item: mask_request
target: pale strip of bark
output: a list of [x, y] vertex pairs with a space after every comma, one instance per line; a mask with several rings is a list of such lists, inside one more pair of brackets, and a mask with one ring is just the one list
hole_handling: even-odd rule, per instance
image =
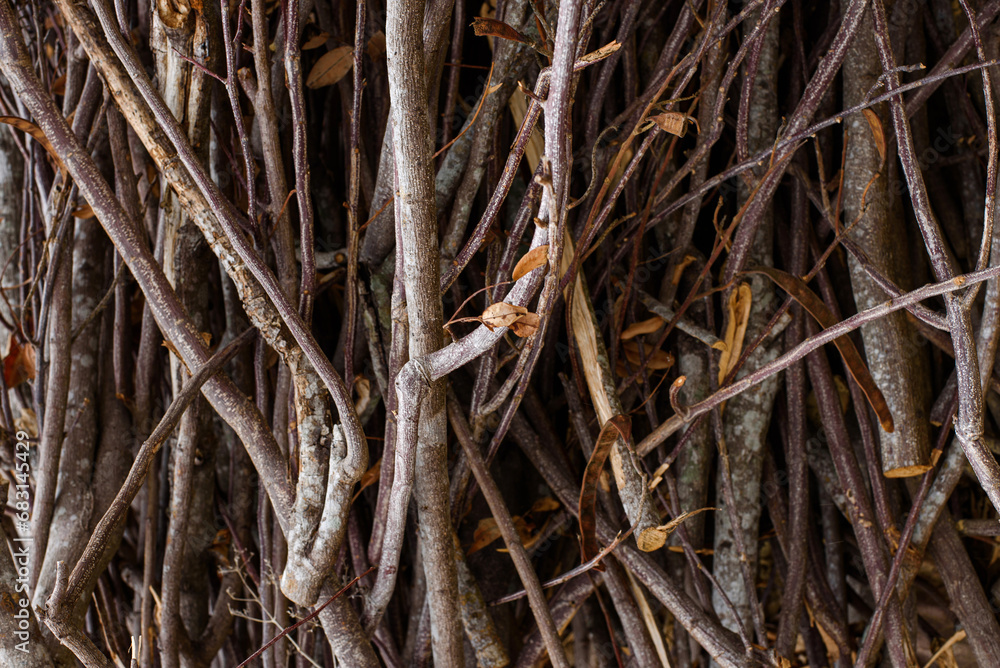
[[[386, 37], [397, 187], [396, 218], [403, 259], [404, 280], [409, 331], [409, 357], [413, 359], [437, 351], [443, 344], [443, 312], [439, 288], [437, 230], [431, 133], [427, 115], [427, 91], [421, 27], [425, 13], [421, 0], [393, 0], [387, 6]], [[448, 489], [447, 442], [444, 384], [438, 381], [431, 383], [416, 409], [418, 413], [415, 487], [421, 549], [428, 594], [433, 654], [437, 663], [460, 668], [464, 663], [456, 568], [453, 557]]]
[[[895, 430], [890, 433], [879, 431], [882, 469], [888, 477], [907, 477], [919, 475], [928, 469], [929, 440], [927, 414], [928, 398], [926, 357], [913, 353], [909, 342], [915, 334], [904, 313], [896, 313], [861, 328], [867, 362], [875, 383], [882, 391], [894, 420]], [[846, 150], [843, 187], [844, 223], [853, 225], [848, 234], [853, 241], [864, 250], [872, 264], [881, 273], [899, 285], [905, 260], [905, 231], [890, 198], [888, 171], [896, 157], [892, 151], [882, 160], [866, 116], [852, 113], [844, 122]], [[863, 102], [879, 76], [871, 15], [866, 13], [861, 29], [848, 51], [844, 66], [844, 105], [851, 106]], [[859, 310], [871, 307], [885, 298], [885, 294], [867, 274], [864, 267], [852, 256], [849, 261], [854, 299]], [[884, 104], [872, 108], [880, 125], [885, 126]]]
[[[597, 414], [599, 425], [603, 427], [611, 418], [625, 413], [618, 396], [615, 379], [589, 294], [580, 270], [572, 287], [571, 313], [573, 334], [581, 357], [583, 370], [590, 396]], [[636, 456], [632, 443], [626, 443], [619, 435], [610, 453], [610, 461], [619, 496], [633, 526], [637, 544], [644, 551], [656, 550], [662, 546], [665, 535], [654, 530], [660, 524], [658, 514], [647, 487], [648, 481], [641, 462]], [[573, 243], [566, 233], [562, 270], [566, 271], [573, 256]]]
[[[722, 589], [713, 591], [713, 605], [725, 627], [735, 630], [738, 623], [755, 630], [758, 643], [765, 644], [763, 617], [755, 587], [759, 541], [758, 537], [761, 508], [760, 485], [766, 438], [778, 385], [778, 377], [774, 376], [728, 403], [721, 415], [723, 439], [718, 445], [720, 452], [719, 476], [725, 476], [718, 488], [716, 505], [726, 509], [715, 514], [713, 572]], [[757, 152], [774, 143], [778, 122], [776, 97], [779, 53], [777, 4], [769, 0], [761, 9], [753, 27], [744, 24], [751, 47], [745, 66], [740, 108], [741, 121], [737, 125], [738, 153]], [[773, 284], [760, 275], [750, 277], [751, 301], [744, 341], [754, 341], [765, 332], [777, 307]], [[748, 240], [750, 262], [771, 267], [774, 227], [773, 207], [767, 207], [762, 213], [756, 235]], [[738, 375], [746, 375], [777, 357], [780, 340], [770, 345], [761, 345], [752, 352]], [[741, 206], [749, 199], [767, 167], [760, 167], [738, 184]], [[732, 602], [737, 618], [724, 603], [722, 593]], [[738, 315], [727, 310], [726, 322]]]

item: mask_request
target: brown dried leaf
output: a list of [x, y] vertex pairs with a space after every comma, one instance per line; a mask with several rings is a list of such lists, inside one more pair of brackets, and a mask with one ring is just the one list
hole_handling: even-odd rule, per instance
[[65, 94], [66, 74], [63, 74], [56, 79], [52, 82], [51, 87], [53, 95], [62, 96]]
[[86, 219], [93, 218], [95, 215], [92, 208], [88, 203], [84, 203], [83, 205], [77, 208], [72, 212], [72, 216], [79, 219]]
[[664, 131], [679, 137], [684, 137], [686, 133], [688, 123], [694, 120], [689, 116], [680, 112], [675, 112], [669, 111], [649, 118]]
[[[869, 403], [878, 417], [883, 430], [889, 433], [894, 432], [894, 421], [887, 403], [860, 354], [849, 336], [845, 335], [832, 341], [841, 355], [847, 368], [864, 393]], [[837, 321], [821, 299], [798, 277], [770, 267], [757, 267], [747, 272], [764, 274], [791, 296], [826, 330], [835, 325]]]
[[534, 334], [538, 329], [540, 325], [540, 318], [537, 313], [529, 312], [523, 315], [510, 325], [510, 329], [517, 337], [525, 338]]
[[480, 520], [474, 533], [472, 544], [466, 554], [470, 555], [486, 547], [496, 540], [501, 536], [500, 530], [494, 518], [488, 517]]
[[876, 112], [871, 109], [867, 108], [862, 110], [871, 130], [881, 160], [885, 161], [887, 147], [883, 127], [881, 121]]
[[14, 388], [25, 381], [34, 379], [36, 375], [36, 365], [35, 348], [31, 343], [27, 342], [22, 346], [12, 334], [7, 341], [6, 349], [3, 355], [3, 370], [5, 383], [8, 389]]
[[314, 65], [306, 80], [306, 86], [313, 89], [335, 84], [345, 76], [353, 67], [353, 49], [349, 46], [341, 46], [326, 53]]
[[532, 44], [531, 40], [515, 29], [502, 21], [490, 18], [478, 17], [474, 17], [472, 25], [476, 36], [487, 36], [498, 37], [526, 44]]
[[526, 308], [509, 304], [505, 302], [498, 302], [491, 305], [484, 310], [479, 320], [492, 331], [497, 328], [504, 327], [508, 327], [528, 312]]
[[638, 336], [655, 332], [665, 323], [664, 319], [658, 316], [653, 316], [652, 318], [634, 323], [625, 329], [621, 335], [621, 340], [627, 341]]
[[[669, 369], [674, 364], [674, 358], [671, 354], [661, 350], [653, 350], [652, 344], [644, 344], [643, 351], [645, 358], [645, 368], [651, 370], [660, 370]], [[640, 356], [638, 343], [634, 342], [630, 342], [623, 345], [623, 350], [628, 361], [635, 367], [641, 364], [642, 360]]]
[[[581, 537], [581, 562], [585, 563], [600, 552], [596, 536], [596, 513], [595, 508], [598, 483], [605, 462], [614, 444], [619, 437], [625, 442], [629, 441], [631, 429], [630, 418], [624, 415], [615, 415], [605, 423], [597, 440], [585, 471], [579, 499], [579, 509], [578, 513]], [[599, 564], [594, 569], [603, 570], [603, 566]]]
[[327, 32], [321, 32], [308, 40], [302, 45], [301, 50], [305, 51], [317, 48], [321, 46], [330, 38]]
[[356, 411], [359, 415], [364, 412], [370, 402], [371, 391], [370, 390], [370, 381], [363, 376], [359, 375], [355, 379], [353, 388], [357, 394], [358, 398], [355, 404]]
[[21, 118], [9, 116], [0, 116], [0, 123], [8, 124], [23, 132], [31, 136], [42, 145], [53, 159], [60, 171], [65, 171], [63, 164], [52, 145], [41, 129], [31, 122]]
[[648, 552], [658, 549], [663, 546], [669, 536], [678, 526], [689, 518], [693, 516], [709, 510], [717, 510], [713, 507], [706, 507], [681, 514], [677, 517], [664, 525], [647, 529], [639, 536], [637, 536], [637, 544], [641, 550]]
[[363, 490], [376, 482], [380, 479], [382, 458], [379, 458], [372, 467], [367, 470], [362, 476], [360, 481], [359, 486], [352, 499], [352, 503], [356, 500]]
[[372, 60], [376, 60], [380, 56], [386, 52], [386, 38], [383, 31], [380, 30], [375, 33], [369, 41], [366, 50], [369, 56]]
[[552, 497], [545, 496], [535, 501], [529, 512], [534, 513], [550, 512], [556, 510], [560, 507], [560, 503]]
[[726, 346], [720, 358], [718, 379], [719, 385], [723, 384], [732, 367], [738, 360], [741, 354], [752, 301], [752, 293], [748, 284], [742, 283], [737, 290], [730, 292], [728, 307], [729, 316], [724, 342]]

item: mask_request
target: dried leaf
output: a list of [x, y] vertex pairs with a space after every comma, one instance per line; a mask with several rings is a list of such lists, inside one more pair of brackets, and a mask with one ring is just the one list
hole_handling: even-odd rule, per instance
[[679, 137], [684, 137], [686, 133], [688, 123], [692, 121], [692, 117], [680, 112], [674, 112], [670, 111], [649, 118], [664, 131]]
[[472, 25], [475, 36], [487, 36], [498, 37], [526, 44], [532, 44], [531, 40], [517, 30], [505, 23], [496, 19], [480, 17], [474, 17]]
[[523, 315], [511, 324], [509, 329], [517, 336], [523, 338], [533, 335], [538, 329], [540, 325], [540, 318], [537, 313], [530, 312]]
[[467, 552], [468, 556], [486, 547], [501, 536], [500, 530], [494, 518], [488, 517], [480, 520], [474, 533], [472, 544]]
[[724, 340], [726, 347], [722, 352], [719, 363], [719, 372], [718, 379], [719, 385], [723, 384], [732, 367], [740, 359], [752, 301], [752, 293], [748, 284], [742, 283], [737, 290], [730, 292], [728, 307], [728, 321], [726, 333]]
[[370, 402], [370, 381], [363, 376], [359, 375], [355, 379], [353, 387], [357, 394], [358, 398], [355, 404], [356, 411], [359, 415], [364, 412]]
[[371, 467], [363, 474], [359, 483], [359, 486], [352, 499], [352, 503], [356, 500], [363, 490], [376, 482], [380, 479], [382, 458], [379, 458], [372, 467]]
[[302, 45], [301, 50], [305, 51], [317, 48], [321, 46], [330, 38], [327, 32], [321, 32], [308, 40]]
[[[889, 433], [894, 432], [894, 421], [887, 403], [860, 354], [849, 336], [845, 335], [832, 341], [841, 355], [846, 366], [854, 379], [862, 390], [872, 408], [878, 417], [883, 430]], [[815, 319], [822, 328], [827, 329], [837, 324], [837, 321], [821, 299], [798, 277], [770, 267], [756, 267], [746, 273], [759, 273], [767, 276], [792, 297]]]
[[[585, 471], [579, 499], [579, 521], [581, 537], [581, 560], [584, 564], [600, 552], [596, 536], [596, 519], [595, 508], [598, 482], [605, 462], [614, 444], [619, 437], [626, 442], [630, 439], [631, 419], [624, 415], [615, 415], [605, 423], [597, 440]], [[604, 570], [599, 564], [595, 569]]]
[[205, 344], [206, 348], [210, 348], [211, 346], [212, 335], [208, 332], [201, 332], [200, 335]]
[[380, 56], [386, 52], [386, 37], [383, 31], [379, 30], [370, 39], [366, 48], [368, 55], [372, 60], [376, 60]]
[[664, 545], [668, 537], [678, 526], [689, 518], [696, 515], [709, 510], [717, 510], [713, 507], [707, 507], [684, 513], [664, 525], [644, 530], [641, 535], [637, 537], [637, 543], [641, 550], [646, 551], [652, 551], [658, 549]]
[[329, 51], [320, 58], [313, 67], [306, 80], [306, 86], [313, 89], [335, 84], [347, 74], [353, 67], [353, 49], [349, 46], [342, 46]]
[[64, 166], [51, 143], [39, 127], [29, 121], [21, 118], [9, 116], [0, 116], [0, 123], [4, 123], [12, 126], [19, 130], [28, 134], [41, 144], [53, 159], [60, 171], [65, 171]]
[[625, 329], [621, 335], [621, 340], [627, 341], [638, 336], [655, 332], [665, 323], [664, 319], [658, 316], [653, 316], [652, 318], [634, 323]]
[[697, 258], [691, 255], [685, 255], [684, 259], [675, 267], [671, 280], [671, 285], [679, 285], [683, 273], [687, 266], [694, 262]]
[[871, 109], [867, 108], [862, 110], [870, 128], [881, 159], [884, 163], [886, 155], [886, 141], [883, 128], [881, 121], [876, 112]]
[[558, 509], [561, 505], [558, 501], [551, 497], [546, 496], [535, 501], [529, 512], [534, 513], [551, 512]]
[[505, 302], [497, 302], [486, 308], [481, 315], [480, 320], [484, 325], [492, 331], [497, 328], [508, 327], [528, 312], [526, 308], [509, 304]]
[[72, 212], [72, 216], [78, 219], [87, 219], [95, 217], [92, 207], [88, 203], [84, 203], [83, 205], [77, 208]]
[[[674, 357], [670, 354], [661, 350], [653, 350], [652, 344], [644, 344], [643, 351], [645, 358], [645, 368], [651, 370], [663, 370], [672, 367], [674, 363]], [[634, 342], [624, 344], [623, 348], [626, 358], [635, 368], [643, 362], [640, 356], [638, 343]]]
[[33, 380], [36, 375], [36, 363], [35, 348], [31, 343], [27, 342], [22, 346], [12, 334], [7, 341], [6, 349], [3, 354], [3, 368], [4, 378], [7, 388], [11, 389], [28, 380]]
[[52, 82], [51, 87], [53, 95], [59, 96], [63, 96], [65, 93], [66, 78], [67, 80], [66, 74], [63, 74], [56, 79]]
[[589, 63], [597, 62], [613, 54], [621, 48], [621, 42], [613, 41], [585, 55], [578, 59], [582, 62]]

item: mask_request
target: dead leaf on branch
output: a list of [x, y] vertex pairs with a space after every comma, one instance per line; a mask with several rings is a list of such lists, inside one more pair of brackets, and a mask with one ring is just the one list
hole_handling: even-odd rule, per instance
[[[628, 442], [631, 431], [631, 419], [624, 415], [615, 415], [605, 423], [597, 440], [585, 470], [579, 498], [579, 510], [578, 514], [581, 537], [581, 562], [585, 563], [600, 552], [596, 536], [596, 499], [599, 480], [605, 462], [619, 436], [624, 442]], [[597, 564], [595, 570], [603, 570], [603, 566]]]
[[521, 258], [514, 267], [512, 275], [512, 280], [517, 281], [522, 277], [535, 269], [547, 265], [547, 255], [549, 246], [547, 244], [538, 246], [532, 249]]
[[620, 340], [627, 341], [638, 336], [655, 332], [666, 323], [664, 319], [658, 316], [654, 316], [646, 320], [634, 323], [625, 329], [621, 335]]
[[65, 167], [51, 143], [43, 132], [37, 125], [19, 117], [5, 116], [0, 116], [0, 123], [8, 124], [29, 135], [41, 144], [53, 159], [60, 171], [65, 171]]
[[529, 312], [523, 315], [510, 325], [510, 329], [517, 337], [526, 338], [534, 334], [538, 329], [540, 325], [540, 318], [537, 313]]
[[[833, 341], [852, 376], [862, 390], [876, 414], [884, 431], [890, 433], [894, 431], [894, 421], [884, 396], [878, 387], [863, 359], [849, 336], [844, 335]], [[792, 297], [814, 318], [821, 327], [827, 329], [835, 325], [837, 321], [821, 299], [797, 276], [769, 267], [757, 267], [745, 273], [759, 273], [767, 276]]]
[[653, 346], [649, 344], [644, 344], [642, 350], [643, 354], [641, 357], [638, 343], [634, 342], [630, 342], [623, 345], [623, 350], [628, 361], [634, 367], [640, 366], [643, 362], [643, 356], [645, 368], [651, 370], [663, 370], [668, 369], [674, 365], [674, 358], [671, 354], [661, 350], [653, 350]]
[[300, 50], [304, 51], [317, 48], [323, 45], [329, 37], [328, 33], [322, 32], [307, 40], [302, 46]]
[[709, 510], [717, 510], [713, 507], [707, 507], [684, 513], [667, 523], [644, 531], [640, 537], [637, 537], [637, 543], [640, 539], [644, 542], [638, 547], [644, 551], [652, 551], [658, 549], [663, 546], [671, 533], [682, 523], [693, 516]]
[[728, 319], [727, 328], [724, 340], [725, 346], [719, 361], [719, 370], [718, 381], [721, 386], [732, 368], [741, 356], [752, 300], [752, 293], [748, 284], [742, 283], [738, 288], [730, 293], [728, 304]]
[[661, 130], [679, 137], [684, 137], [686, 133], [688, 124], [696, 121], [693, 118], [680, 112], [674, 112], [670, 111], [650, 117], [650, 120], [654, 122]]
[[885, 161], [887, 147], [886, 140], [882, 124], [880, 118], [874, 110], [867, 108], [862, 110], [870, 128], [878, 151], [882, 162]]
[[532, 41], [526, 36], [517, 30], [502, 21], [496, 19], [480, 17], [474, 17], [472, 25], [475, 36], [487, 36], [498, 37], [526, 44], [531, 45]]
[[33, 345], [27, 342], [22, 346], [14, 335], [8, 337], [6, 348], [3, 353], [3, 370], [6, 387], [11, 389], [28, 380], [33, 380], [36, 375], [36, 366], [35, 349]]
[[479, 319], [490, 331], [494, 331], [496, 328], [509, 327], [522, 316], [529, 312], [523, 307], [514, 305], [504, 302], [496, 302], [485, 309]]
[[326, 53], [314, 65], [306, 79], [306, 86], [313, 89], [331, 85], [337, 83], [352, 69], [354, 60], [352, 46], [340, 46]]

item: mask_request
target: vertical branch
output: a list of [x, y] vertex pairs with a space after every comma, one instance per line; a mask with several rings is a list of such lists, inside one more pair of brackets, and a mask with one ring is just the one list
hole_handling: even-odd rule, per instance
[[[422, 29], [424, 10], [422, 0], [389, 0], [386, 24], [386, 36], [397, 187], [396, 205], [397, 223], [402, 244], [397, 250], [403, 257], [404, 280], [409, 328], [409, 355], [412, 359], [441, 349], [443, 319], [439, 283], [437, 230], [433, 168], [433, 141], [427, 115], [427, 93]], [[457, 573], [452, 552], [447, 463], [447, 444], [444, 385], [438, 380], [432, 384], [421, 405], [417, 441], [415, 487], [418, 510], [420, 541], [428, 587], [433, 653], [438, 664], [459, 667], [464, 664], [457, 586]]]

